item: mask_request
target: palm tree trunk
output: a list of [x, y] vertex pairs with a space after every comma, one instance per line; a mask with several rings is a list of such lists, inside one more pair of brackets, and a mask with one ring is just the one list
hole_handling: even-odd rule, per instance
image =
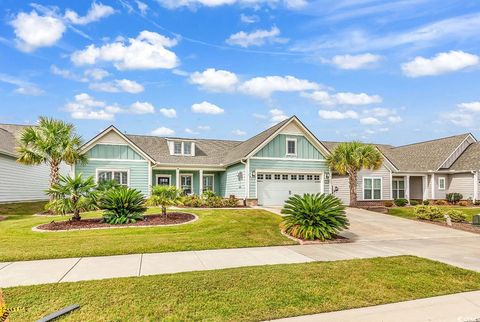
[[[56, 160], [52, 160], [50, 163], [50, 171], [49, 184], [50, 188], [59, 181], [60, 163]], [[52, 201], [56, 198], [55, 197], [54, 195], [50, 195], [50, 201]]]
[[167, 215], [167, 210], [165, 206], [162, 206], [162, 214], [165, 218]]
[[350, 206], [352, 207], [356, 207], [357, 205], [357, 173], [356, 171], [353, 171], [349, 172], [349, 181], [350, 201]]

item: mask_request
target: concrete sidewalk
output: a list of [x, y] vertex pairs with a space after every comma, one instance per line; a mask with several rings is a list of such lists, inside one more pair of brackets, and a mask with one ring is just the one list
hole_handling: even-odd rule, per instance
[[453, 322], [480, 321], [480, 290], [473, 292], [469, 292], [409, 301], [369, 307], [304, 316], [274, 320], [277, 322], [328, 322], [332, 321], [341, 322], [402, 322], [406, 321], [413, 322], [423, 322], [427, 321], [444, 322]]

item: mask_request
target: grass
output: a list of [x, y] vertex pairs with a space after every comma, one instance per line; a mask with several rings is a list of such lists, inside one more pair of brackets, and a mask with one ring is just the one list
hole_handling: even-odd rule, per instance
[[[199, 218], [196, 222], [180, 226], [114, 229], [82, 231], [50, 232], [41, 233], [31, 231], [32, 227], [55, 220], [67, 220], [69, 217], [37, 217], [31, 215], [43, 209], [43, 203], [26, 203], [20, 204], [0, 205], [0, 215], [7, 215], [6, 220], [0, 221], [0, 262], [39, 259], [126, 254], [228, 248], [281, 245], [296, 243], [280, 233], [279, 225], [281, 217], [266, 211], [254, 209], [224, 210], [185, 210], [197, 214]], [[99, 211], [81, 215], [83, 218], [100, 217]], [[150, 208], [147, 213], [160, 213], [160, 209]]]
[[[413, 212], [414, 208], [415, 207], [395, 207], [393, 208], [389, 208], [388, 210], [388, 214], [404, 218], [411, 219], [416, 219], [416, 218]], [[473, 208], [457, 206], [436, 206], [442, 209], [446, 210], [454, 208], [454, 209], [462, 211], [467, 217], [467, 221], [471, 223], [473, 215], [480, 214], [480, 208], [478, 207]]]
[[65, 317], [62, 321], [225, 321], [255, 321], [363, 307], [480, 289], [480, 274], [433, 261], [410, 256], [301, 264], [251, 267], [186, 273], [71, 283], [51, 284], [3, 289], [7, 307], [25, 307], [28, 311], [12, 313], [13, 321], [32, 321], [54, 311], [75, 303], [80, 305], [81, 309]]

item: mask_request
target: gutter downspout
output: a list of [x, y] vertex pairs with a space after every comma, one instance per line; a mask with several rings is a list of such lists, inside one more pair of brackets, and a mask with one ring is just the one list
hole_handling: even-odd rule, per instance
[[250, 168], [249, 159], [246, 160], [246, 163], [245, 161], [241, 159], [240, 161], [244, 166], [245, 164], [245, 191], [244, 202], [244, 206], [248, 205], [247, 204], [247, 200], [249, 196], [249, 190]]

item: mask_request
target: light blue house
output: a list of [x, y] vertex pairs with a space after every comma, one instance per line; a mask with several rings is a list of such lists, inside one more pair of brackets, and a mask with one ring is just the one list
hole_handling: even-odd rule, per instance
[[324, 157], [330, 152], [300, 121], [294, 116], [245, 141], [169, 138], [138, 135], [125, 135], [112, 125], [84, 145], [83, 150], [89, 157], [88, 165], [76, 165], [74, 171], [87, 176], [93, 175], [96, 181], [113, 179], [124, 185], [137, 189], [149, 196], [152, 185], [170, 185], [178, 187], [188, 194], [200, 194], [204, 191], [211, 190], [223, 197], [235, 196], [250, 205], [281, 205], [290, 195], [297, 194], [323, 192], [331, 192], [330, 173]]

